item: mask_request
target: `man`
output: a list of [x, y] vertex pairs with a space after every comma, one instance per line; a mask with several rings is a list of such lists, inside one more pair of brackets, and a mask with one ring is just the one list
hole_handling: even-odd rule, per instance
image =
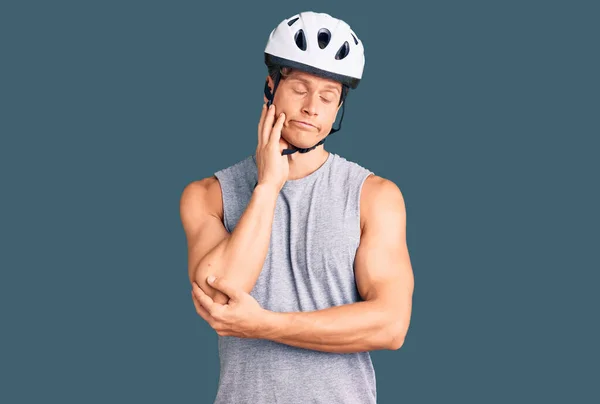
[[271, 33], [265, 52], [265, 61], [269, 68], [255, 154], [202, 180], [188, 184], [181, 195], [180, 213], [188, 243], [189, 274], [196, 311], [217, 332], [221, 367], [216, 403], [376, 403], [376, 381], [369, 351], [380, 349], [397, 350], [402, 345], [409, 326], [414, 279], [406, 243], [406, 216], [402, 194], [395, 184], [340, 156], [325, 150], [323, 143], [331, 129], [349, 88], [356, 88], [362, 76], [364, 56], [362, 43], [345, 22], [321, 13], [305, 12], [285, 20]]

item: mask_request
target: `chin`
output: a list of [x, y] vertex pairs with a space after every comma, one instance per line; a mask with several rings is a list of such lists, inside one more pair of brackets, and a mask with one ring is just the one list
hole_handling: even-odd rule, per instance
[[300, 148], [305, 148], [312, 147], [316, 143], [320, 141], [320, 137], [318, 133], [314, 132], [305, 131], [299, 130], [291, 130], [282, 131], [282, 138]]

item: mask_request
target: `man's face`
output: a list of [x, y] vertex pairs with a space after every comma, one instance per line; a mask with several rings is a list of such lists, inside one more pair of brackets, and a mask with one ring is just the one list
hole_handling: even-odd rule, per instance
[[[282, 137], [299, 148], [306, 148], [311, 147], [329, 134], [340, 106], [339, 102], [343, 85], [336, 81], [319, 77], [311, 74], [296, 70], [292, 70], [286, 77], [281, 79], [275, 94], [274, 102], [276, 115], [283, 112], [286, 116], [282, 132]], [[269, 86], [273, 89], [273, 80], [268, 76]]]

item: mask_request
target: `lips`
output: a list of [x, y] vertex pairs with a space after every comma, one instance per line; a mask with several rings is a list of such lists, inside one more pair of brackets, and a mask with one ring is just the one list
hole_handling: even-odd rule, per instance
[[290, 121], [300, 125], [301, 126], [308, 127], [306, 128], [311, 127], [316, 129], [318, 128], [314, 125], [308, 122], [295, 120], [292, 120]]

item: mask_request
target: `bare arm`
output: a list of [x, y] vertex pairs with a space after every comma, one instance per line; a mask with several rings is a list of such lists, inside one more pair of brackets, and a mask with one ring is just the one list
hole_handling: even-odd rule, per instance
[[221, 189], [217, 179], [212, 177], [188, 185], [183, 191], [180, 202], [180, 212], [188, 243], [188, 272], [191, 282], [195, 282], [218, 303], [225, 304], [229, 299], [226, 295], [207, 284], [206, 277], [211, 274], [229, 279], [248, 293], [252, 290], [263, 266], [268, 249], [274, 213], [278, 192], [273, 187], [260, 185], [256, 187], [245, 211], [231, 234], [227, 232], [222, 222], [222, 206]]
[[220, 184], [215, 177], [203, 180], [200, 184], [192, 183], [183, 191], [180, 204], [181, 219], [187, 236], [189, 256], [188, 261], [188, 270], [191, 282], [196, 282], [201, 289], [218, 303], [224, 304], [229, 301], [228, 296], [210, 286], [206, 281], [209, 274], [231, 280], [236, 285], [248, 293], [252, 290], [262, 269], [268, 250], [275, 208], [279, 192], [287, 179], [289, 171], [288, 157], [282, 155], [282, 148], [288, 144], [281, 139], [281, 130], [286, 116], [282, 113], [275, 119], [275, 105], [268, 110], [264, 104], [258, 125], [256, 157], [258, 176], [258, 184], [253, 191], [250, 201], [232, 233], [228, 234], [222, 223], [223, 210]]
[[270, 312], [258, 337], [303, 348], [329, 352], [348, 353], [384, 349], [399, 349], [402, 345], [409, 326], [414, 285], [414, 279], [406, 242], [406, 219], [404, 202], [400, 191], [394, 183], [372, 175], [365, 183], [361, 200], [361, 213], [364, 209], [365, 222], [355, 260], [355, 278], [359, 292], [364, 301], [311, 312], [278, 313]]

